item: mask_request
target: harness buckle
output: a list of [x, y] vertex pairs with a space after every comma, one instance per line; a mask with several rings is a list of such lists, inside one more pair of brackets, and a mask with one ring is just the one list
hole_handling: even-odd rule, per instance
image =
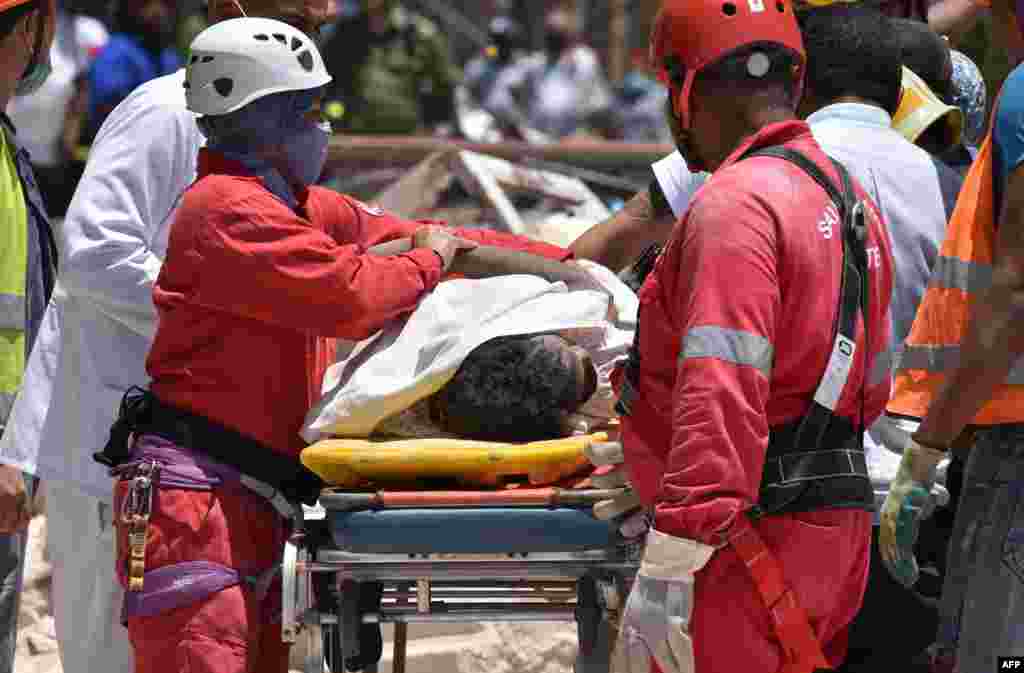
[[145, 563], [145, 556], [155, 485], [159, 479], [160, 465], [154, 461], [148, 461], [137, 466], [134, 477], [122, 504], [120, 522], [128, 528], [129, 557], [128, 562], [128, 592], [141, 592], [144, 587]]

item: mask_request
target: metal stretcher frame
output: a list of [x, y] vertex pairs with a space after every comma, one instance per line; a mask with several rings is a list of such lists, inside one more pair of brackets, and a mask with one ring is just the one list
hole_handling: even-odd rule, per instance
[[[623, 544], [597, 550], [537, 553], [512, 548], [505, 554], [410, 554], [355, 553], [341, 549], [333, 542], [326, 520], [306, 523], [305, 544], [289, 544], [285, 553], [283, 583], [284, 596], [283, 629], [286, 639], [306, 642], [305, 673], [323, 673], [325, 660], [331, 673], [341, 673], [344, 660], [358, 652], [357, 630], [362, 623], [394, 623], [392, 671], [405, 673], [408, 626], [412, 624], [450, 622], [577, 622], [580, 648], [575, 666], [576, 673], [608, 673], [619, 619], [643, 550], [639, 544]], [[376, 582], [382, 586], [382, 599], [377, 610], [360, 612], [357, 586]], [[876, 507], [880, 509], [886, 495], [885, 485], [875, 484]], [[330, 600], [324, 601], [324, 586], [333, 594]], [[363, 669], [372, 673], [377, 667]]]
[[[344, 671], [343, 662], [359, 652], [358, 629], [362, 623], [394, 623], [392, 671], [405, 673], [408, 624], [451, 622], [576, 622], [580, 645], [575, 668], [578, 673], [609, 673], [611, 651], [617, 631], [618, 617], [639, 564], [640, 545], [625, 544], [598, 550], [537, 553], [515, 548], [504, 554], [399, 554], [353, 553], [338, 548], [331, 540], [327, 521], [308, 522], [303, 545], [288, 544], [284, 560], [284, 589], [283, 629], [286, 639], [306, 643], [305, 673], [323, 673], [325, 660], [332, 673]], [[377, 583], [382, 587], [382, 598], [376, 611], [360, 611], [358, 586]]]

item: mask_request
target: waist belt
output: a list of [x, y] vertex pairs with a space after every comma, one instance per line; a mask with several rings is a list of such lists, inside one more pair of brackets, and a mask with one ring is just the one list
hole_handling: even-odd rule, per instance
[[833, 508], [874, 509], [874, 496], [862, 443], [862, 433], [847, 419], [833, 415], [816, 447], [804, 448], [798, 443], [804, 420], [772, 429], [764, 464], [759, 494], [759, 510], [765, 513], [802, 512]]
[[202, 454], [237, 470], [245, 477], [270, 485], [291, 502], [314, 506], [325, 483], [320, 478], [302, 465], [298, 460], [282, 455], [259, 442], [198, 415], [172, 407], [161, 402], [150, 392], [135, 388], [127, 392], [122, 402], [120, 415], [111, 430], [110, 439], [103, 451], [94, 455], [95, 460], [111, 468], [129, 460], [131, 455], [131, 439], [133, 435], [148, 434], [163, 438], [183, 448]]
[[746, 515], [741, 515], [736, 520], [730, 533], [729, 544], [746, 567], [769, 614], [774, 631], [782, 648], [786, 663], [780, 673], [813, 673], [831, 670], [803, 607], [799, 604], [792, 589], [786, 584], [782, 570], [775, 555], [767, 546]]

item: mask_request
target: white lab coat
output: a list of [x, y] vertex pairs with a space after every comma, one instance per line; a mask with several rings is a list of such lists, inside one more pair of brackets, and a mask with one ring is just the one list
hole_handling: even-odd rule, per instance
[[0, 461], [41, 477], [47, 490], [48, 514], [55, 524], [47, 544], [54, 567], [55, 617], [65, 673], [131, 671], [127, 632], [120, 626], [121, 594], [114, 577], [113, 539], [108, 509], [113, 483], [103, 467], [94, 462], [91, 455], [104, 446], [124, 392], [131, 386], [148, 385], [144, 362], [157, 327], [151, 293], [166, 251], [169, 228], [183, 191], [195, 180], [197, 155], [204, 140], [191, 113], [185, 109], [183, 70], [140, 86], [110, 114], [98, 134], [85, 172], [64, 222], [59, 281], [30, 358], [24, 383], [0, 442]]

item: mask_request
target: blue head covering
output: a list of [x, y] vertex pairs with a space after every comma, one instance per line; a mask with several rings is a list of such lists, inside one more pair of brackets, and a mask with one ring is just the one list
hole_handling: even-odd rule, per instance
[[964, 117], [964, 144], [976, 147], [982, 142], [986, 123], [987, 93], [983, 75], [975, 63], [960, 51], [950, 50], [953, 67], [952, 82], [952, 92], [953, 104], [962, 110]]
[[[294, 189], [297, 183], [309, 184], [315, 181], [323, 167], [322, 156], [326, 146], [326, 133], [306, 118], [307, 113], [320, 95], [320, 88], [313, 90], [273, 94], [253, 101], [237, 111], [215, 118], [202, 125], [208, 137], [208, 147], [239, 163], [263, 179], [268, 189], [292, 207], [297, 204]], [[284, 150], [271, 157], [266, 150], [280, 147]], [[324, 134], [322, 148], [319, 135]]]

